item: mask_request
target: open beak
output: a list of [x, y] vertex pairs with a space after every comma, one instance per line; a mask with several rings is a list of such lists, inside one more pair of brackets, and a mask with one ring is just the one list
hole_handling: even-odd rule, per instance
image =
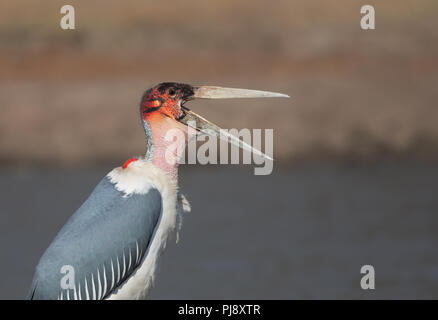
[[[222, 140], [226, 141], [244, 150], [246, 150], [264, 158], [271, 160], [274, 160], [260, 151], [224, 130], [194, 112], [183, 106], [184, 114], [178, 121], [194, 129], [199, 132], [212, 136], [215, 136]], [[218, 99], [241, 98], [289, 98], [289, 96], [284, 94], [273, 92], [254, 90], [231, 88], [227, 88], [211, 86], [200, 86], [196, 87], [193, 87], [194, 94], [187, 98], [186, 100], [197, 99]]]

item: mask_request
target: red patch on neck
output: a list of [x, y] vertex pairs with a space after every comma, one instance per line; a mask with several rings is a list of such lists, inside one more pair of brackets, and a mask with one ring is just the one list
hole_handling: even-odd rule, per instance
[[131, 158], [126, 161], [125, 162], [122, 167], [124, 169], [126, 169], [130, 163], [131, 163], [138, 160], [138, 158]]

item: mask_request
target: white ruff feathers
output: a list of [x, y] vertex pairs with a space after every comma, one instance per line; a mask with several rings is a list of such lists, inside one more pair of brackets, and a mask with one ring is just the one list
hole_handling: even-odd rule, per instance
[[[160, 193], [162, 198], [162, 213], [155, 231], [147, 253], [140, 265], [126, 281], [112, 294], [106, 299], [144, 299], [153, 284], [157, 264], [163, 250], [165, 248], [167, 239], [170, 233], [175, 230], [177, 216], [180, 212], [177, 207], [182, 205], [177, 197], [178, 193], [178, 188], [175, 180], [169, 175], [149, 162], [140, 159], [132, 162], [124, 170], [122, 167], [116, 168], [107, 175], [111, 181], [119, 191], [123, 192], [125, 197], [133, 193], [146, 194], [151, 187], [155, 187]], [[184, 207], [189, 206], [185, 202]]]
[[152, 163], [141, 160], [137, 160], [130, 163], [126, 168], [118, 167], [114, 169], [107, 175], [118, 191], [123, 192], [125, 197], [134, 193], [139, 194], [146, 194], [151, 187], [155, 186], [156, 181], [165, 185], [173, 186], [177, 188], [176, 184], [172, 180], [165, 172], [156, 167]]

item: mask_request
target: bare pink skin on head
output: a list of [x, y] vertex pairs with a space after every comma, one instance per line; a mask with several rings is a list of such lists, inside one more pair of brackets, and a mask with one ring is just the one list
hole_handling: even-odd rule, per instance
[[152, 136], [153, 152], [152, 163], [170, 175], [176, 180], [178, 176], [178, 161], [179, 157], [178, 150], [184, 150], [188, 139], [188, 127], [159, 112], [151, 114], [145, 119], [148, 123]]
[[177, 120], [185, 114], [182, 108], [182, 101], [187, 98], [193, 96], [193, 89], [190, 85], [173, 83], [161, 83], [147, 91], [143, 97], [140, 105], [140, 109], [142, 120], [147, 123], [146, 133], [148, 137], [148, 158], [151, 157], [152, 164], [161, 169], [176, 179], [179, 161], [177, 150], [181, 153], [184, 149], [188, 138], [188, 128]]

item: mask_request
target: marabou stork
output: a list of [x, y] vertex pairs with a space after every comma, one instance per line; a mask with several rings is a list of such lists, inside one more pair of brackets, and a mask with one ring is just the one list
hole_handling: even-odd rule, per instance
[[141, 299], [145, 298], [153, 282], [158, 259], [165, 246], [169, 234], [179, 228], [180, 214], [191, 209], [185, 197], [177, 190], [178, 162], [167, 161], [166, 150], [172, 142], [165, 139], [166, 131], [179, 128], [184, 134], [183, 144], [193, 137], [188, 135], [189, 127], [197, 134], [208, 134], [229, 140], [230, 143], [264, 156], [261, 152], [253, 148], [236, 137], [222, 134], [220, 128], [190, 110], [184, 105], [187, 101], [197, 98], [217, 99], [233, 98], [288, 97], [282, 94], [263, 91], [204, 86], [195, 86], [177, 83], [161, 83], [145, 92], [140, 103], [141, 118], [147, 137], [147, 149], [144, 157], [133, 158], [108, 173], [95, 188], [89, 197], [69, 219], [43, 254], [37, 266], [28, 296], [31, 299], [59, 299], [63, 300], [100, 299]]

